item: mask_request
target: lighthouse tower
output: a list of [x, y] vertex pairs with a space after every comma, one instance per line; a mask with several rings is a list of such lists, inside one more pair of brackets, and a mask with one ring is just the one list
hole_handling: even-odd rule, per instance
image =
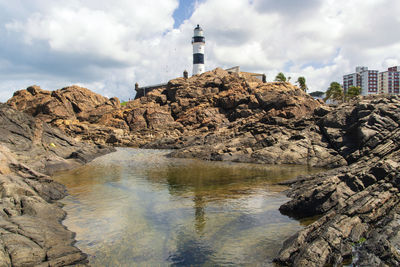
[[204, 73], [205, 69], [204, 64], [204, 55], [205, 39], [202, 28], [198, 25], [197, 26], [194, 30], [194, 35], [192, 39], [193, 51], [193, 75]]

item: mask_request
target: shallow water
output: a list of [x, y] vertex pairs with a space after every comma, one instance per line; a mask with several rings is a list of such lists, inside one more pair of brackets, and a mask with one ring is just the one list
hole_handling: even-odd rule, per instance
[[64, 223], [70, 230], [76, 232], [77, 246], [89, 255], [90, 263], [94, 266], [120, 266], [211, 265], [226, 266], [249, 265], [272, 265], [272, 260], [277, 254], [284, 240], [302, 228], [299, 222], [283, 215], [278, 210], [279, 206], [288, 200], [282, 192], [285, 188], [274, 184], [294, 177], [298, 175], [317, 171], [300, 166], [271, 166], [248, 164], [210, 162], [188, 159], [172, 159], [164, 157], [169, 151], [120, 148], [117, 152], [98, 158], [91, 163], [73, 171], [56, 175], [55, 179], [66, 185], [70, 195], [63, 200], [68, 215]]

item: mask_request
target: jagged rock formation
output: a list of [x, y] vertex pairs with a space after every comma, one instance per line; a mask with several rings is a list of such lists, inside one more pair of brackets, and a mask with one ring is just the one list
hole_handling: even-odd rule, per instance
[[400, 151], [400, 99], [396, 97], [377, 97], [359, 101], [351, 104], [344, 104], [321, 119], [318, 123], [328, 140], [336, 149], [351, 165], [313, 176], [307, 176], [293, 182], [289, 195], [293, 199], [279, 208], [281, 212], [299, 218], [318, 215], [322, 217], [287, 241], [279, 256], [277, 261], [284, 264], [302, 266], [323, 266], [327, 264], [341, 264], [344, 259], [353, 257], [353, 263], [357, 266], [400, 266], [400, 260], [400, 205], [400, 165], [399, 161]]
[[116, 135], [122, 144], [130, 144], [129, 137], [124, 135], [127, 128], [125, 122], [118, 117], [118, 111], [120, 108], [120, 102], [118, 98], [113, 98], [109, 99], [93, 92], [85, 88], [73, 86], [53, 91], [42, 90], [39, 86], [32, 86], [24, 90], [16, 91], [13, 96], [7, 103], [15, 109], [23, 111], [60, 129], [68, 135], [73, 137], [77, 140], [90, 140], [97, 144], [113, 143], [112, 142]]
[[88, 162], [98, 156], [109, 152], [114, 149], [101, 145], [90, 145], [86, 143], [79, 142], [67, 136], [59, 130], [52, 128], [45, 122], [37, 118], [36, 119], [29, 115], [15, 110], [4, 104], [0, 104], [0, 142], [16, 154], [18, 159], [36, 170], [47, 174], [51, 174], [55, 171], [63, 170], [72, 168]]
[[338, 166], [345, 163], [344, 159], [325, 142], [318, 128], [314, 123], [314, 112], [321, 104], [298, 88], [288, 83], [263, 83], [256, 79], [241, 77], [236, 74], [229, 74], [221, 69], [217, 69], [212, 72], [186, 79], [181, 78], [170, 81], [166, 90], [158, 95], [154, 93], [141, 101], [145, 103], [155, 101], [165, 94], [166, 106], [170, 100], [171, 115], [178, 123], [182, 124], [183, 133], [165, 138], [159, 138], [153, 142], [147, 142], [146, 147], [179, 148], [171, 155], [177, 157], [195, 157], [205, 159], [280, 164], [308, 164], [312, 166]]
[[[324, 105], [313, 99], [298, 88], [288, 83], [262, 83], [258, 80], [217, 69], [216, 70], [186, 79], [180, 78], [171, 80], [165, 89], [155, 90], [121, 108], [118, 100], [104, 98], [80, 87], [71, 87], [51, 92], [32, 87], [18, 92], [7, 103], [15, 108], [31, 114], [38, 120], [45, 120], [77, 140], [85, 140], [98, 145], [104, 144], [177, 149], [170, 155], [177, 157], [195, 157], [205, 159], [280, 164], [285, 163], [304, 164], [338, 168], [317, 175], [305, 176], [286, 184], [292, 187], [287, 193], [293, 199], [281, 207], [281, 212], [297, 218], [316, 216], [321, 217], [286, 242], [276, 261], [282, 264], [300, 266], [318, 266], [341, 264], [351, 257], [356, 264], [396, 266], [400, 264], [399, 207], [400, 196], [399, 187], [400, 101], [398, 97], [378, 97], [364, 98], [332, 108]], [[8, 142], [12, 149], [18, 152], [17, 142]], [[46, 171], [46, 162], [40, 164]], [[51, 142], [41, 138], [43, 144]], [[81, 156], [72, 153], [76, 159]], [[57, 153], [62, 159], [66, 156]], [[46, 149], [52, 151], [52, 146]]]
[[87, 256], [73, 246], [75, 236], [60, 223], [66, 214], [55, 201], [62, 198], [67, 194], [64, 186], [51, 180], [50, 177], [37, 171], [49, 173], [59, 170], [72, 168], [89, 161], [95, 157], [112, 151], [112, 148], [101, 147], [77, 142], [59, 131], [51, 128], [41, 120], [35, 119], [29, 115], [15, 110], [4, 104], [0, 104], [0, 243], [0, 266], [62, 266], [74, 264], [84, 264]]
[[37, 86], [32, 86], [24, 90], [15, 91], [12, 100], [8, 101], [9, 105], [18, 110], [22, 110], [27, 113], [49, 123], [59, 119], [68, 120], [76, 120], [74, 119], [88, 120], [92, 117], [101, 115], [119, 106], [119, 100], [116, 98], [109, 99], [100, 95], [96, 94], [85, 88], [74, 86], [64, 88], [59, 90], [51, 91], [42, 90]]
[[50, 178], [31, 169], [25, 165], [18, 162], [7, 148], [0, 144], [0, 187], [1, 191], [0, 218], [0, 262], [1, 266], [37, 266], [40, 264], [45, 264], [42, 266], [61, 266], [79, 263], [85, 263], [87, 257], [83, 253], [73, 246], [73, 233], [64, 228], [60, 222], [66, 214], [54, 201], [59, 199], [65, 196], [65, 188], [60, 184], [53, 182]]
[[339, 166], [346, 163], [343, 157], [339, 154], [324, 140], [319, 128], [314, 123], [314, 112], [321, 104], [297, 87], [287, 83], [263, 83], [257, 79], [228, 73], [220, 68], [203, 74], [186, 79], [182, 78], [171, 80], [166, 89], [154, 90], [143, 97], [129, 103], [122, 108], [117, 100], [109, 100], [79, 87], [71, 87], [51, 92], [34, 87], [19, 91], [7, 103], [19, 110], [27, 112], [38, 118], [43, 118], [69, 135], [81, 140], [89, 140], [95, 143], [128, 146], [141, 146], [151, 148], [171, 148], [180, 149], [172, 155], [178, 157], [195, 157], [214, 160], [226, 160], [246, 162], [271, 163], [308, 164], [312, 166]]

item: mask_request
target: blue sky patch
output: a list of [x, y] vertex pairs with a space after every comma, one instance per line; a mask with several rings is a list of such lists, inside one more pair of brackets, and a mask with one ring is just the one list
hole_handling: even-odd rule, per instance
[[173, 15], [174, 21], [174, 28], [177, 29], [183, 22], [191, 17], [194, 11], [196, 1], [194, 0], [179, 0], [179, 4], [178, 8], [174, 11]]

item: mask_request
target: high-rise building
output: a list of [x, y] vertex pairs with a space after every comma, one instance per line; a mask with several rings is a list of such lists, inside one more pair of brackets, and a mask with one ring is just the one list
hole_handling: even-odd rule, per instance
[[360, 73], [361, 77], [361, 83], [362, 95], [378, 94], [378, 71], [376, 70], [365, 70]]
[[345, 92], [352, 86], [357, 86], [361, 87], [361, 78], [360, 74], [356, 72], [357, 73], [348, 74], [343, 76], [343, 88]]
[[343, 88], [345, 92], [352, 86], [356, 86], [361, 87], [362, 91], [362, 95], [377, 94], [378, 92], [378, 71], [376, 70], [368, 70], [368, 67], [362, 67], [358, 66], [360, 67], [356, 67], [356, 72], [351, 74], [344, 75], [343, 78]]
[[378, 78], [378, 83], [379, 93], [388, 94], [393, 94], [398, 95], [400, 92], [399, 84], [400, 80], [400, 66], [396, 66], [394, 67], [389, 67], [387, 71], [381, 72], [379, 73]]

